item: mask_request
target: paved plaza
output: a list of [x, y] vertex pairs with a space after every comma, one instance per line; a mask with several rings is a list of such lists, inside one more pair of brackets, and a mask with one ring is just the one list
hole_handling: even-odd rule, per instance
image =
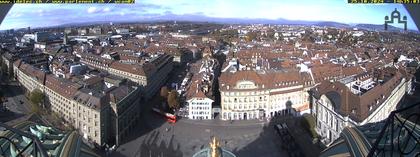
[[286, 156], [287, 153], [280, 149], [280, 139], [271, 125], [262, 121], [222, 121], [218, 120], [198, 121], [183, 119], [175, 124], [169, 124], [165, 122], [157, 115], [148, 113], [143, 116], [149, 116], [147, 122], [143, 121], [138, 137], [124, 144], [117, 148], [116, 152], [114, 152], [109, 156], [141, 156], [182, 157], [180, 156], [190, 157], [196, 152], [208, 146], [211, 136], [215, 136], [220, 139], [223, 148], [233, 152], [238, 156], [243, 157], [253, 157], [257, 156], [266, 157], [271, 157]]

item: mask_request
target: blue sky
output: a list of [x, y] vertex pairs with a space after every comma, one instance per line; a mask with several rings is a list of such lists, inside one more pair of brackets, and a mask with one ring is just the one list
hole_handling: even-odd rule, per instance
[[148, 21], [156, 19], [167, 19], [185, 17], [191, 20], [198, 20], [202, 17], [252, 19], [259, 18], [272, 20], [282, 18], [290, 20], [331, 21], [346, 23], [360, 23], [383, 24], [384, 20], [384, 16], [388, 15], [396, 8], [400, 11], [402, 15], [406, 15], [408, 19], [408, 29], [418, 30], [405, 8], [399, 4], [347, 4], [347, 0], [243, 0], [136, 0], [136, 4], [15, 4], [9, 12], [3, 22], [0, 26], [0, 30], [15, 28], [54, 26], [69, 23], [80, 23], [102, 21]]

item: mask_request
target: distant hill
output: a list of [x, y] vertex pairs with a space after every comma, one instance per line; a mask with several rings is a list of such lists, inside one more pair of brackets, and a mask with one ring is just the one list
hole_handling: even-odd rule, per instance
[[323, 26], [327, 27], [331, 27], [342, 28], [351, 28], [351, 26], [347, 24], [337, 22], [325, 21], [326, 22], [320, 22], [315, 24], [316, 26], [325, 27]]
[[[328, 27], [343, 28], [347, 29], [356, 28], [364, 30], [375, 31], [384, 31], [384, 25], [378, 24], [349, 24], [331, 21], [315, 21], [293, 20], [285, 19], [281, 18], [277, 19], [250, 18], [225, 18], [211, 17], [200, 14], [187, 14], [179, 15], [170, 13], [168, 14], [139, 19], [132, 19], [113, 21], [114, 24], [123, 23], [156, 23], [168, 21], [189, 22], [201, 22], [223, 24], [266, 24], [289, 25], [304, 25], [308, 26], [313, 25], [323, 27]], [[108, 24], [112, 21], [98, 21], [94, 22], [89, 22], [69, 23], [60, 25], [59, 27], [80, 26], [94, 25], [101, 24]], [[387, 31], [399, 32], [404, 30], [390, 25]], [[419, 32], [417, 31], [411, 31], [414, 32]]]
[[[376, 24], [359, 24], [355, 25], [356, 28], [361, 29], [362, 29], [370, 31], [385, 31], [384, 28], [384, 24], [380, 25]], [[386, 31], [397, 32], [404, 31], [404, 29], [392, 26], [393, 25], [388, 25], [388, 30]]]

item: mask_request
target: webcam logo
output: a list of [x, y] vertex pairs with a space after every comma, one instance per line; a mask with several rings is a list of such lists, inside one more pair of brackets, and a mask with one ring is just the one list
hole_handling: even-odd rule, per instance
[[392, 24], [394, 23], [394, 20], [398, 20], [397, 23], [402, 24], [404, 24], [404, 30], [407, 31], [407, 17], [405, 16], [403, 16], [401, 20], [401, 15], [399, 11], [395, 8], [395, 9], [391, 14], [391, 19], [389, 16], [385, 16], [385, 22], [384, 26], [385, 28], [383, 29], [387, 30], [388, 29], [388, 25], [389, 23]]

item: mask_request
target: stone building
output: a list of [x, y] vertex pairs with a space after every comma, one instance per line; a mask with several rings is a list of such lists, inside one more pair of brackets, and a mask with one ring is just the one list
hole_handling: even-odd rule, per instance
[[309, 113], [309, 96], [305, 89], [312, 84], [307, 74], [296, 72], [281, 73], [273, 72], [264, 72], [260, 73], [255, 71], [239, 71], [234, 73], [222, 73], [220, 80], [221, 103], [223, 120], [241, 120], [265, 118], [269, 118], [278, 115], [284, 115], [288, 114], [293, 115], [300, 115], [304, 113]]
[[379, 76], [374, 74], [374, 72], [367, 72], [355, 76], [351, 76], [335, 82], [325, 81], [311, 90], [312, 108], [312, 113], [316, 119], [316, 131], [321, 137], [321, 141], [328, 146], [330, 144], [339, 137], [342, 130], [347, 126], [357, 126], [380, 121], [388, 117], [389, 113], [394, 110], [399, 102], [406, 93], [407, 83], [412, 80], [404, 77], [399, 71], [394, 68], [384, 68], [386, 69], [376, 70], [382, 72]]
[[132, 133], [134, 126], [138, 123], [140, 109], [141, 89], [133, 83], [121, 78], [119, 79], [112, 76], [95, 75], [93, 76], [88, 74], [77, 77], [75, 76], [70, 79], [63, 78], [59, 78], [48, 72], [44, 71], [38, 67], [31, 65], [21, 60], [17, 60], [14, 64], [14, 69], [17, 80], [29, 93], [36, 89], [40, 90], [45, 95], [44, 104], [45, 108], [57, 114], [68, 124], [76, 128], [83, 137], [89, 141], [98, 145], [109, 144], [119, 144], [124, 141], [128, 134]]
[[157, 56], [153, 58], [147, 62], [139, 63], [131, 63], [110, 59], [105, 58], [94, 55], [88, 54], [80, 54], [81, 62], [89, 66], [104, 70], [108, 72], [113, 75], [119, 76], [130, 80], [140, 85], [144, 86], [146, 92], [148, 91], [145, 96], [147, 98], [151, 98], [160, 88], [166, 81], [168, 77], [168, 74], [172, 71], [173, 65], [172, 61], [173, 57], [171, 55], [163, 54]]

